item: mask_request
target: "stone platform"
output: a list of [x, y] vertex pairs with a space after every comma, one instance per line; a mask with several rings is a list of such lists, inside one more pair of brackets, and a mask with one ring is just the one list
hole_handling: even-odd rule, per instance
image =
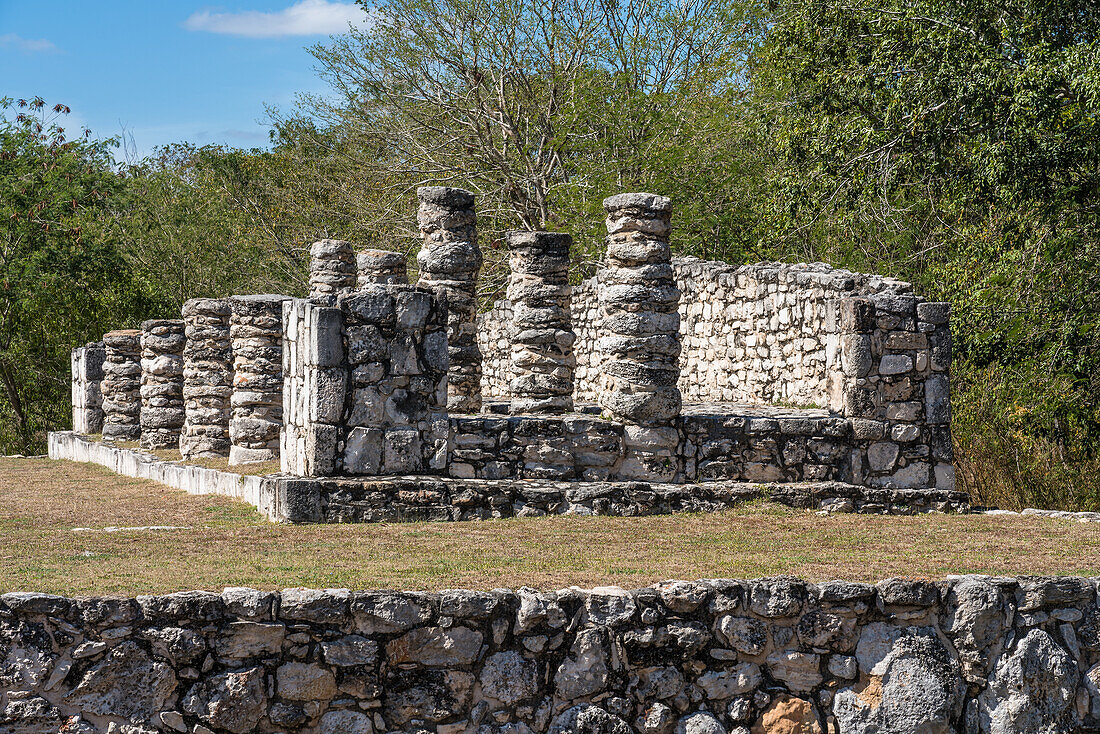
[[222, 494], [246, 501], [268, 518], [278, 522], [362, 522], [461, 521], [557, 514], [639, 516], [687, 512], [712, 512], [734, 507], [741, 502], [766, 499], [797, 508], [877, 514], [908, 514], [970, 511], [966, 493], [944, 490], [873, 489], [839, 482], [809, 482], [778, 484], [720, 481], [679, 484], [642, 482], [465, 479], [435, 476], [304, 478], [280, 474], [250, 476], [162, 459], [144, 451], [118, 447], [70, 432], [52, 432], [49, 438], [49, 457], [100, 464], [122, 475], [150, 479], [193, 494]]

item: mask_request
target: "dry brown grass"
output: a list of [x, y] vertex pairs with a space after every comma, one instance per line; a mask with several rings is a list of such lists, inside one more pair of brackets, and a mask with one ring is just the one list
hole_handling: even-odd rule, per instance
[[[221, 497], [188, 495], [152, 482], [120, 477], [98, 466], [37, 459], [0, 459], [0, 591], [31, 590], [70, 594], [134, 594], [241, 585], [269, 589], [295, 586], [410, 589], [590, 586], [608, 584], [636, 587], [669, 578], [731, 577], [746, 578], [785, 573], [817, 581], [835, 578], [871, 581], [895, 575], [936, 578], [955, 573], [1100, 575], [1100, 526], [1041, 518], [954, 516], [889, 517], [841, 515], [829, 517], [762, 504], [723, 513], [636, 518], [551, 517], [470, 523], [283, 526], [267, 523], [247, 505]], [[187, 525], [188, 531], [73, 532], [72, 527]]]

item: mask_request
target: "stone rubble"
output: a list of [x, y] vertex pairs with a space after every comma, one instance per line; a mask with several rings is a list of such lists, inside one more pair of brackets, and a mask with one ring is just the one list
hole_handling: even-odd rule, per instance
[[420, 272], [419, 285], [433, 290], [444, 297], [448, 312], [448, 349], [450, 366], [448, 376], [448, 410], [457, 413], [478, 413], [481, 408], [481, 392], [482, 356], [476, 337], [477, 283], [483, 256], [478, 245], [473, 194], [465, 190], [446, 187], [420, 187], [417, 192], [419, 201], [418, 222], [424, 245], [416, 256]]
[[509, 250], [510, 276], [507, 293], [513, 308], [511, 326], [511, 412], [516, 414], [533, 413], [572, 413], [575, 359], [572, 352], [574, 339], [570, 316], [570, 286], [568, 280], [569, 253], [573, 238], [563, 233], [512, 231], [505, 234]]
[[257, 295], [234, 296], [230, 299], [231, 311], [230, 333], [234, 360], [233, 390], [231, 397], [230, 446], [229, 463], [233, 465], [274, 460], [279, 457], [283, 383], [282, 364], [282, 304], [288, 295]]
[[369, 285], [408, 284], [407, 265], [407, 259], [405, 254], [398, 252], [375, 249], [369, 249], [360, 252], [356, 257], [358, 277], [357, 282], [360, 289]]
[[669, 481], [679, 473], [675, 457], [680, 438], [674, 424], [681, 412], [682, 400], [678, 386], [680, 339], [678, 309], [680, 292], [675, 283], [669, 244], [671, 199], [641, 192], [610, 197], [604, 201], [608, 234], [606, 261], [600, 276], [598, 293], [602, 335], [596, 345], [601, 357], [598, 401], [608, 416], [627, 424], [625, 447], [626, 457], [618, 471], [620, 478]]
[[325, 239], [312, 243], [310, 250], [309, 297], [335, 296], [356, 289], [356, 262], [353, 246], [348, 241], [329, 239]]
[[180, 451], [184, 459], [207, 457], [211, 458], [226, 457], [230, 454], [229, 430], [231, 410], [230, 401], [233, 389], [233, 360], [230, 324], [231, 309], [228, 299], [196, 298], [184, 303], [182, 310], [185, 323], [186, 343], [183, 350], [185, 418], [183, 430], [179, 443]]
[[141, 410], [141, 330], [115, 330], [104, 335], [105, 357], [101, 387], [104, 415], [103, 440], [126, 441], [138, 441], [141, 436], [140, 414]]
[[183, 320], [149, 320], [142, 323], [141, 352], [141, 447], [147, 450], [178, 448], [185, 417], [183, 387], [183, 352], [185, 341], [185, 329]]
[[631, 592], [619, 588], [418, 592], [317, 589], [193, 591], [157, 596], [70, 599], [36, 592], [0, 595], [0, 730], [16, 732], [282, 734], [433, 732], [437, 734], [708, 734], [852, 732], [858, 734], [973, 731], [991, 734], [1092, 731], [1100, 727], [1100, 603], [1097, 579], [961, 576], [933, 582], [890, 578], [875, 585], [840, 581], [811, 584], [793, 577], [667, 581]]

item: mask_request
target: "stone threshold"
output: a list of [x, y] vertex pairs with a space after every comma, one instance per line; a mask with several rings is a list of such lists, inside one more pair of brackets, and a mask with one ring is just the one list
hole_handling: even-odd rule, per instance
[[957, 491], [866, 488], [838, 482], [766, 484], [725, 481], [679, 484], [640, 482], [583, 482], [509, 479], [501, 480], [460, 479], [436, 476], [406, 476], [351, 478], [304, 478], [278, 474], [251, 476], [162, 459], [142, 450], [115, 446], [69, 431], [49, 434], [49, 458], [96, 463], [124, 476], [149, 479], [192, 494], [219, 494], [247, 502], [274, 522], [362, 522], [455, 521], [562, 514], [636, 516], [689, 512], [714, 512], [755, 500], [768, 500], [796, 508], [871, 514], [965, 513], [970, 511], [968, 494]]

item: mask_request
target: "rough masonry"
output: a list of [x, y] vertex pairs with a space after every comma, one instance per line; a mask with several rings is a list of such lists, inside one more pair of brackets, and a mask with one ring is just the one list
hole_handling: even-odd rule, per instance
[[512, 231], [506, 235], [509, 252], [510, 276], [507, 293], [513, 304], [510, 347], [512, 374], [510, 388], [512, 413], [572, 413], [575, 361], [572, 351], [574, 336], [571, 326], [570, 305], [571, 288], [568, 281], [569, 253], [573, 238], [563, 233]]
[[115, 330], [104, 335], [105, 357], [101, 387], [104, 414], [103, 435], [104, 440], [127, 441], [138, 441], [141, 436], [140, 414], [141, 410], [141, 332], [137, 330]]
[[357, 279], [358, 287], [362, 288], [369, 285], [400, 284], [408, 284], [407, 265], [407, 257], [402, 253], [386, 250], [368, 249], [359, 253], [356, 257], [358, 275]]
[[626, 457], [617, 474], [624, 479], [672, 480], [680, 473], [675, 454], [680, 441], [675, 422], [680, 414], [682, 400], [678, 386], [680, 345], [678, 303], [681, 295], [674, 281], [669, 242], [671, 211], [671, 199], [646, 193], [620, 194], [604, 201], [608, 234], [607, 255], [598, 290], [601, 336], [596, 347], [602, 355], [597, 402], [609, 416], [626, 423], [624, 447]]
[[210, 458], [227, 457], [230, 452], [229, 430], [233, 384], [233, 356], [230, 332], [231, 307], [228, 299], [197, 298], [186, 301], [182, 308], [185, 325], [186, 343], [183, 352], [183, 395], [185, 403], [185, 420], [179, 446], [183, 458]]
[[71, 356], [71, 391], [73, 431], [85, 434], [96, 434], [102, 432], [104, 419], [101, 385], [104, 376], [103, 367], [106, 356], [104, 342], [93, 342], [73, 350]]
[[278, 459], [282, 416], [283, 375], [282, 370], [282, 303], [290, 297], [281, 295], [232, 296], [230, 333], [234, 358], [233, 391], [231, 397], [232, 415], [230, 425], [231, 445], [229, 459], [230, 465], [267, 461]]
[[32, 592], [0, 595], [0, 727], [26, 734], [64, 731], [94, 733], [188, 732], [197, 734], [418, 732], [500, 734], [684, 734], [954, 732], [1017, 734], [1094, 731], [1100, 727], [1100, 616], [1096, 579], [961, 576], [933, 582], [894, 578], [873, 585], [840, 581], [812, 584], [790, 576], [755, 580], [670, 581], [630, 592], [614, 587], [590, 589], [411, 592], [290, 589], [278, 593], [231, 587], [218, 594], [194, 590], [165, 596], [71, 599]]
[[356, 289], [357, 275], [355, 254], [352, 243], [341, 240], [325, 239], [313, 243], [310, 248], [310, 261], [309, 292], [311, 297], [335, 296]]
[[140, 419], [142, 448], [149, 450], [178, 448], [185, 417], [183, 387], [183, 351], [186, 340], [184, 322], [180, 320], [148, 320], [142, 323], [141, 348], [141, 408]]
[[478, 413], [481, 408], [481, 354], [476, 337], [477, 281], [482, 261], [477, 235], [473, 193], [464, 190], [446, 187], [420, 187], [417, 192], [419, 201], [418, 221], [424, 244], [416, 257], [420, 272], [419, 285], [432, 289], [444, 297], [448, 315], [448, 346], [450, 366], [448, 376], [448, 410], [458, 413]]

